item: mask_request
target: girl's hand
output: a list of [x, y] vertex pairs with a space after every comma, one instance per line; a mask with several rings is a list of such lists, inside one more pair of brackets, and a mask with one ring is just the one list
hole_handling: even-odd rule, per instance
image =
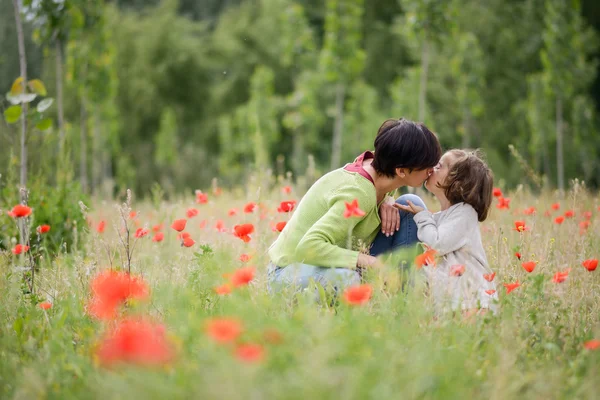
[[420, 212], [424, 210], [424, 208], [413, 204], [409, 199], [408, 201], [408, 205], [409, 206], [396, 203], [394, 205], [395, 208], [415, 214]]
[[387, 197], [385, 201], [381, 205], [379, 210], [380, 216], [382, 223], [382, 233], [389, 237], [389, 236], [394, 234], [394, 232], [399, 230], [400, 226], [400, 215], [397, 209], [394, 207], [395, 201], [392, 197]]

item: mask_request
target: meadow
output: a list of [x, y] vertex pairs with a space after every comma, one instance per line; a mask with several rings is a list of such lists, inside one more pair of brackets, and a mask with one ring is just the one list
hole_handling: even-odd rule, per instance
[[[30, 249], [18, 251], [15, 237], [11, 249], [0, 254], [0, 399], [78, 399], [199, 398], [256, 399], [371, 398], [442, 399], [463, 398], [514, 399], [597, 398], [599, 394], [600, 328], [600, 271], [596, 270], [600, 239], [599, 198], [576, 181], [565, 195], [549, 191], [535, 194], [523, 187], [496, 196], [491, 217], [480, 226], [500, 299], [498, 314], [434, 316], [424, 285], [417, 279], [404, 286], [405, 276], [392, 264], [365, 276], [369, 290], [340, 294], [336, 301], [315, 299], [315, 293], [270, 293], [267, 286], [266, 251], [294, 210], [291, 202], [301, 200], [300, 190], [283, 181], [268, 191], [214, 189], [168, 200], [97, 201], [80, 206], [89, 226], [77, 228], [76, 239], [68, 251], [49, 252], [45, 230], [58, 228], [30, 226]], [[31, 216], [8, 216], [14, 205], [4, 205], [0, 225], [31, 221]], [[32, 263], [35, 267], [33, 294], [30, 289]], [[97, 301], [103, 296], [113, 302], [109, 307]], [[409, 274], [418, 277], [420, 271], [412, 264]], [[426, 197], [430, 209], [437, 207], [432, 197]], [[42, 204], [30, 204], [33, 216]]]

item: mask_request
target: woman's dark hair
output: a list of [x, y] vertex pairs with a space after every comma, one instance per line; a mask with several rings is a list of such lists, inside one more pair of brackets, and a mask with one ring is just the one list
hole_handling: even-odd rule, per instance
[[403, 119], [388, 119], [380, 126], [374, 144], [374, 159], [372, 165], [377, 173], [390, 177], [395, 177], [397, 168], [404, 168], [411, 170], [421, 170], [434, 167], [438, 162], [442, 154], [441, 146], [436, 135], [427, 128], [424, 124], [411, 121]]
[[453, 160], [445, 180], [439, 187], [445, 190], [445, 195], [452, 205], [463, 202], [472, 206], [478, 214], [478, 220], [481, 222], [487, 218], [493, 195], [493, 176], [492, 172], [483, 159], [483, 154], [478, 150], [472, 151], [460, 150], [457, 149], [448, 151], [452, 156]]

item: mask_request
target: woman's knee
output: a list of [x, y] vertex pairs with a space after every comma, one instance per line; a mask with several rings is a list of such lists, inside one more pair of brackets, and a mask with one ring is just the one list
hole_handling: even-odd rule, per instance
[[412, 202], [414, 205], [422, 207], [426, 209], [428, 209], [427, 208], [423, 200], [418, 196], [414, 194], [405, 194], [400, 196], [396, 199], [396, 203], [404, 205], [408, 205], [408, 201]]

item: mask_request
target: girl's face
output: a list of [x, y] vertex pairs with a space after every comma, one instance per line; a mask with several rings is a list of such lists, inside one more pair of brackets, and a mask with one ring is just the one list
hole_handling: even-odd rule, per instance
[[425, 183], [427, 190], [434, 194], [438, 193], [443, 194], [444, 190], [437, 186], [439, 185], [443, 185], [450, 168], [454, 160], [452, 154], [448, 153], [445, 153], [440, 160], [437, 166], [434, 167], [432, 175], [429, 177]]

